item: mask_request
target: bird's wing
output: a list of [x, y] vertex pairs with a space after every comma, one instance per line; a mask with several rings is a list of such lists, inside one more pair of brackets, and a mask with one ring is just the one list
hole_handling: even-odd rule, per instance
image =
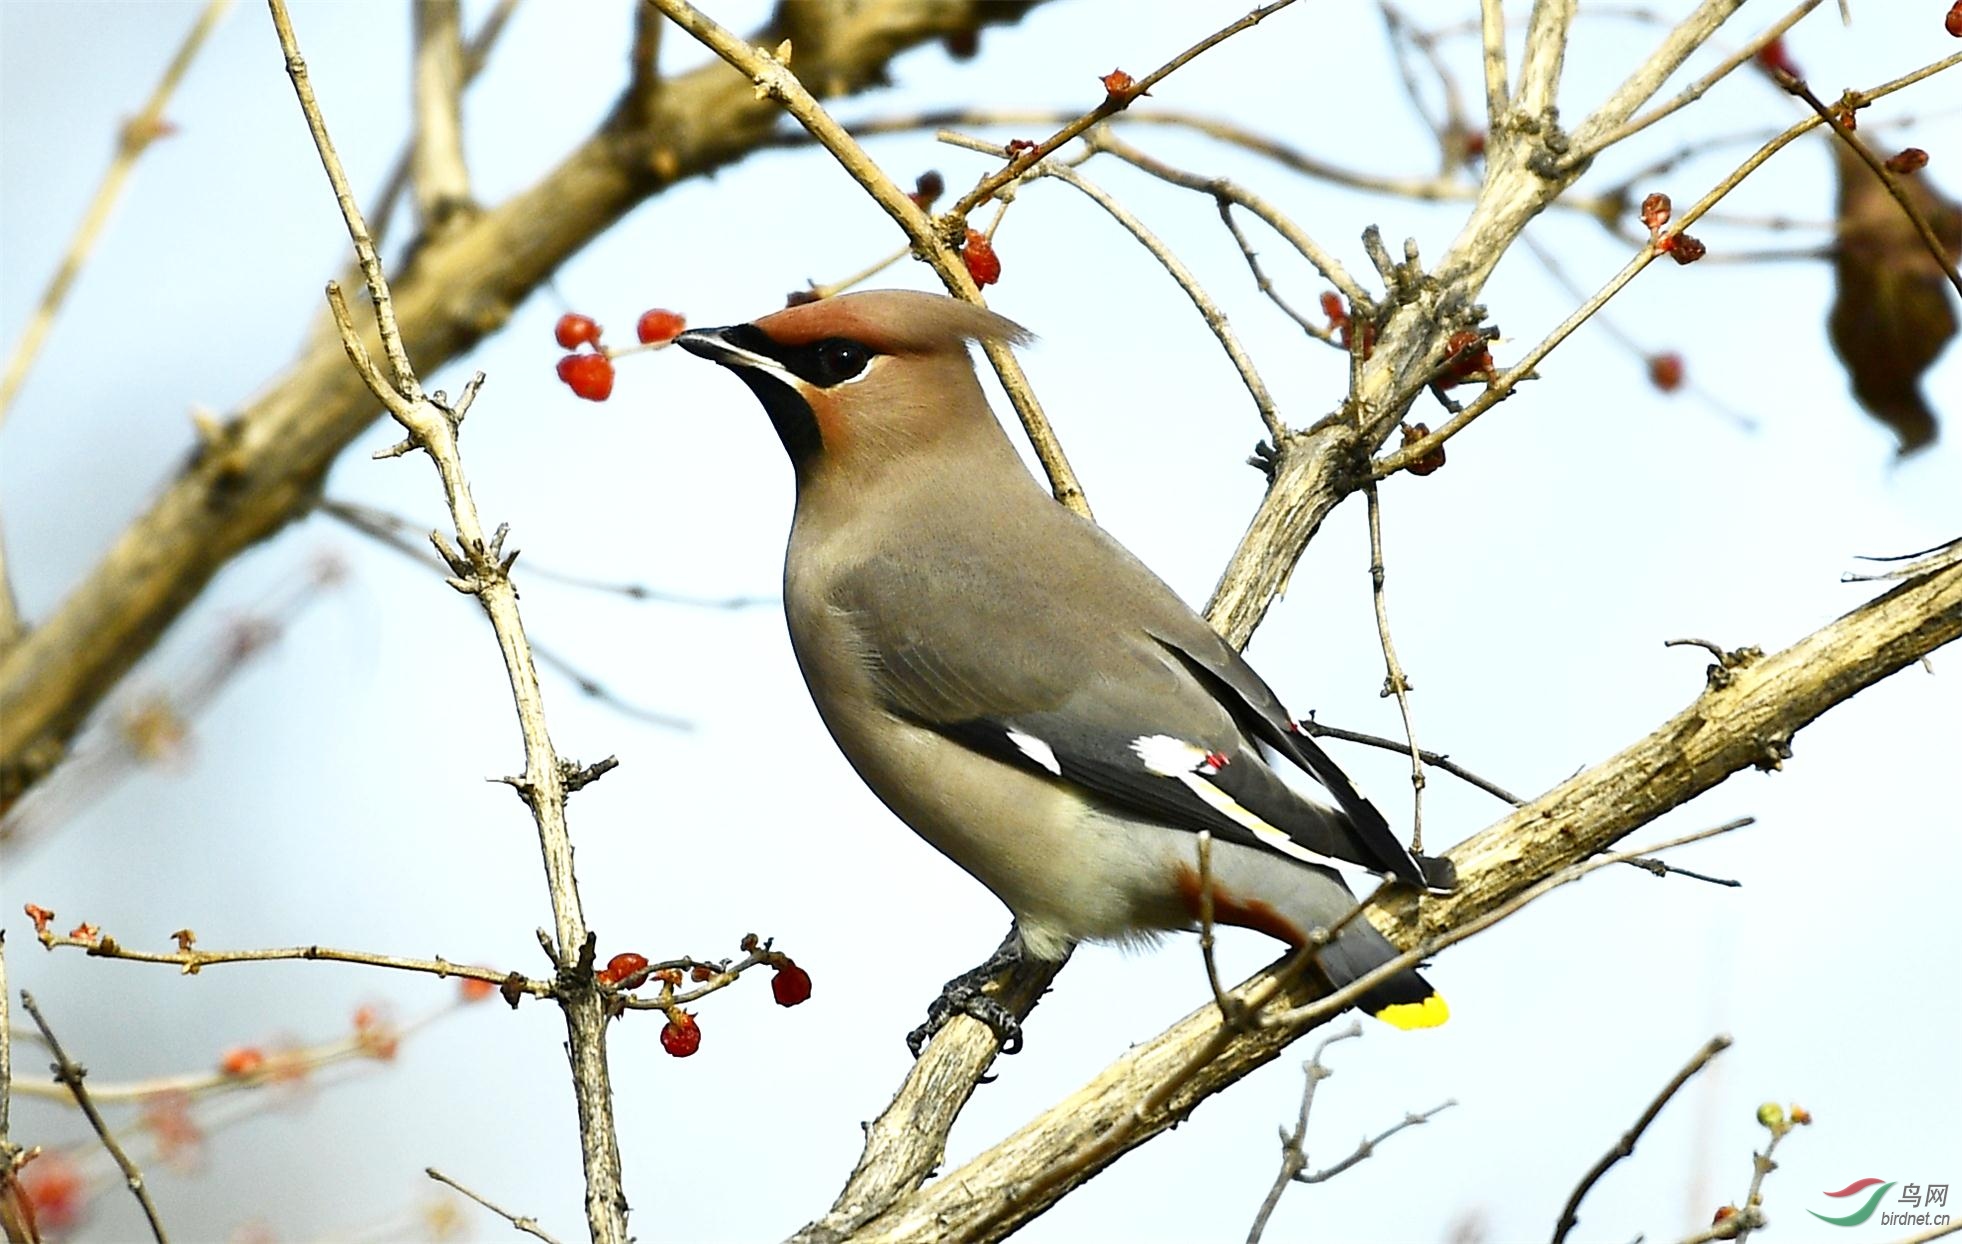
[[[1311, 864], [1346, 861], [1379, 871], [1399, 872], [1391, 859], [1343, 815], [1302, 798], [1269, 768], [1254, 741], [1270, 733], [1248, 695], [1177, 645], [1087, 607], [1073, 589], [1054, 576], [1018, 573], [1008, 582], [992, 569], [1000, 559], [952, 554], [937, 561], [931, 575], [911, 573], [904, 559], [870, 558], [834, 582], [834, 607], [852, 614], [860, 652], [888, 710], [978, 752], [1074, 786], [1094, 798], [1155, 822], [1261, 847]], [[1321, 758], [1352, 800], [1374, 812], [1332, 764]], [[1284, 743], [1313, 743], [1280, 730]]]
[[1380, 811], [1366, 798], [1327, 753], [1289, 715], [1273, 691], [1241, 655], [1196, 617], [1194, 626], [1173, 625], [1152, 629], [1152, 637], [1178, 658], [1193, 675], [1233, 710], [1243, 729], [1321, 783], [1348, 816], [1355, 833], [1375, 867], [1412, 884], [1446, 891], [1455, 884], [1455, 870], [1447, 860], [1414, 855], [1397, 837]]

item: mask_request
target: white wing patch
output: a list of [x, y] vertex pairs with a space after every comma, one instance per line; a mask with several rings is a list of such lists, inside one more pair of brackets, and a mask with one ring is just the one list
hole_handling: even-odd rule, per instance
[[1336, 862], [1299, 844], [1287, 834], [1248, 809], [1207, 778], [1220, 770], [1213, 753], [1192, 743], [1166, 735], [1139, 736], [1132, 744], [1132, 749], [1151, 773], [1178, 780], [1210, 807], [1251, 832], [1263, 844], [1290, 857], [1304, 862], [1326, 866]]
[[1052, 748], [1040, 738], [1015, 730], [1010, 730], [1007, 735], [1008, 739], [1028, 758], [1053, 774], [1060, 777], [1063, 773], [1062, 768]]
[[1139, 737], [1132, 742], [1131, 748], [1150, 772], [1159, 776], [1177, 778], [1193, 774], [1206, 762], [1208, 754], [1205, 749], [1184, 740], [1161, 734]]

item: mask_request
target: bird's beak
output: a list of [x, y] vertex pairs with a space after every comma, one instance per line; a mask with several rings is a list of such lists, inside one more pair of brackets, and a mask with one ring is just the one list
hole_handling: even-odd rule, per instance
[[675, 343], [690, 353], [731, 368], [752, 368], [776, 370], [780, 367], [775, 361], [735, 344], [729, 339], [738, 326], [688, 330], [675, 338]]

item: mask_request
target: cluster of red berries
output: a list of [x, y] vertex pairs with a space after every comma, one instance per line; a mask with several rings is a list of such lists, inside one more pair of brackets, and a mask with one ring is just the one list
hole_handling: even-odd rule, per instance
[[[659, 1036], [663, 1049], [673, 1057], [688, 1057], [700, 1049], [701, 1029], [695, 1015], [669, 1000], [686, 979], [699, 984], [714, 980], [720, 972], [712, 964], [691, 963], [685, 973], [679, 966], [655, 968], [645, 956], [631, 951], [614, 955], [594, 976], [598, 984], [620, 992], [635, 989], [653, 979], [665, 988], [660, 1000], [668, 1018]], [[786, 955], [768, 950], [759, 939], [745, 938], [744, 947], [774, 969], [771, 985], [772, 995], [778, 1005], [785, 1007], [797, 1006], [812, 997], [812, 982], [809, 974]]]
[[1650, 233], [1652, 243], [1659, 252], [1667, 254], [1680, 265], [1688, 265], [1704, 257], [1708, 249], [1701, 241], [1680, 230], [1665, 235], [1662, 230], [1672, 217], [1673, 208], [1669, 195], [1652, 192], [1644, 198], [1640, 211], [1640, 219]]
[[[562, 357], [557, 364], [557, 375], [578, 397], [595, 402], [608, 400], [613, 388], [615, 374], [613, 360], [635, 348], [609, 349], [601, 341], [603, 330], [590, 316], [567, 312], [555, 324], [555, 339], [561, 347], [573, 352]], [[643, 348], [659, 348], [670, 344], [686, 327], [685, 317], [676, 312], [663, 309], [650, 309], [639, 316], [636, 326], [636, 335]]]

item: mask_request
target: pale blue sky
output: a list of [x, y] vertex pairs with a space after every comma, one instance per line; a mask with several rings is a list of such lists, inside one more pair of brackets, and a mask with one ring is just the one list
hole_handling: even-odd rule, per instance
[[[676, 306], [701, 325], [754, 318], [807, 278], [834, 280], [896, 244], [890, 225], [822, 154], [780, 151], [675, 189], [587, 249], [473, 356], [424, 373], [435, 387], [488, 371], [463, 447], [486, 517], [512, 523], [529, 627], [633, 700], [693, 719], [690, 735], [647, 728], [548, 682], [560, 749], [623, 764], [572, 806], [586, 905], [603, 953], [729, 955], [745, 931], [775, 935], [817, 982], [809, 1005], [781, 1012], [759, 978], [706, 1004], [700, 1055], [668, 1059], [647, 1016], [614, 1028], [612, 1050], [634, 1227], [643, 1240], [775, 1239], [825, 1207], [907, 1064], [902, 1038], [944, 978], [980, 959], [1004, 931], [1000, 905], [891, 819], [836, 756], [808, 704], [773, 607], [734, 615], [635, 605], [523, 577], [527, 563], [706, 594], [774, 592], [790, 499], [788, 467], [753, 400], [718, 371], [675, 353], [629, 361], [607, 405], [578, 402], [552, 376], [551, 321], [570, 305], [624, 334], [644, 306]], [[1335, 1050], [1310, 1131], [1318, 1165], [1412, 1109], [1462, 1103], [1330, 1184], [1290, 1192], [1268, 1238], [1440, 1240], [1474, 1215], [1491, 1240], [1546, 1238], [1571, 1184], [1712, 1031], [1738, 1040], [1589, 1199], [1579, 1239], [1675, 1238], [1746, 1187], [1759, 1100], [1802, 1101], [1820, 1121], [1788, 1142], [1768, 1189], [1779, 1241], [1889, 1239], [1819, 1226], [1804, 1210], [1856, 1177], [1962, 1183], [1962, 1008], [1953, 897], [1962, 848], [1950, 783], [1962, 713], [1952, 656], [1937, 655], [1802, 732], [1785, 773], [1747, 773], [1636, 837], [1642, 843], [1749, 813], [1758, 826], [1683, 854], [1684, 865], [1745, 880], [1738, 891], [1610, 869], [1442, 957], [1431, 972], [1456, 1013], [1437, 1033], [1369, 1032]], [[1706, 660], [1665, 637], [1782, 646], [1873, 594], [1837, 581], [1855, 554], [1910, 551], [1958, 534], [1962, 430], [1907, 465], [1850, 402], [1824, 336], [1823, 264], [1654, 266], [1612, 309], [1647, 346], [1683, 350], [1694, 382], [1759, 421], [1753, 435], [1690, 396], [1662, 397], [1605, 334], [1584, 329], [1523, 392], [1454, 444], [1446, 470], [1383, 488], [1391, 609], [1423, 742], [1532, 794], [1641, 735], [1695, 696]], [[449, 991], [425, 979], [306, 963], [214, 969], [198, 977], [38, 952], [18, 911], [30, 899], [146, 946], [189, 924], [210, 947], [318, 942], [540, 969], [531, 929], [549, 920], [530, 821], [493, 775], [519, 766], [517, 732], [488, 630], [439, 579], [319, 518], [291, 528], [226, 571], [168, 639], [157, 682], [328, 547], [353, 571], [199, 721], [191, 763], [134, 776], [5, 871], [9, 967], [105, 1081], [209, 1066], [232, 1043], [331, 1036], [370, 998], [411, 1016]], [[0, 438], [0, 514], [24, 607], [48, 611], [190, 449], [189, 408], [242, 402], [293, 356], [347, 247], [260, 5], [241, 4], [170, 108], [182, 131], [149, 154]], [[990, 301], [1041, 335], [1024, 358], [1103, 522], [1195, 603], [1203, 600], [1260, 494], [1244, 458], [1261, 425], [1192, 307], [1106, 218], [1062, 185], [1027, 189], [998, 236], [1005, 274]], [[432, 1163], [569, 1239], [581, 1236], [577, 1151], [556, 1013], [485, 1005], [417, 1037], [392, 1069], [218, 1135], [200, 1174], [152, 1173], [177, 1237], [210, 1240], [259, 1218], [281, 1239], [349, 1238], [423, 1197]], [[135, 107], [193, 12], [182, 4], [6, 4], [0, 14], [0, 338], [11, 344], [100, 171], [118, 118]], [[1401, 94], [1367, 6], [1305, 1], [1157, 89], [1157, 104], [1229, 116], [1338, 162], [1421, 175], [1436, 161]], [[1299, 1056], [1254, 1075], [1029, 1228], [1030, 1241], [1239, 1239], [1277, 1165], [1274, 1129], [1295, 1113]], [[898, 62], [893, 89], [838, 105], [851, 118], [950, 104], [1087, 107], [1113, 64], [1142, 73], [1246, 6], [1069, 2], [987, 33], [972, 63], [928, 48]], [[1172, 938], [1151, 953], [1082, 952], [952, 1136], [952, 1162], [982, 1150], [1207, 996], [1192, 940]], [[530, 183], [607, 108], [623, 77], [626, 3], [525, 4], [466, 109], [475, 185], [491, 201]], [[1369, 603], [1361, 503], [1353, 500], [1320, 533], [1250, 654], [1298, 713], [1394, 734]], [[1092, 164], [1201, 274], [1243, 334], [1291, 422], [1310, 423], [1338, 400], [1344, 367], [1261, 301], [1207, 200]], [[300, 4], [295, 17], [330, 124], [358, 189], [375, 187], [404, 135], [407, 14], [396, 4]], [[1464, 209], [1363, 198], [1153, 127], [1134, 140], [1167, 158], [1260, 187], [1360, 273], [1365, 223], [1440, 255]], [[1865, 3], [1845, 31], [1826, 5], [1791, 41], [1823, 95], [1880, 82], [1953, 50], [1930, 6]], [[1599, 185], [1690, 136], [1786, 123], [1794, 105], [1747, 74], [1595, 172]], [[333, 469], [326, 491], [438, 524], [441, 496], [424, 462], [367, 460], [393, 436], [378, 426]], [[1521, 249], [1487, 289], [1504, 364], [1564, 317], [1572, 302]], [[1738, 194], [1734, 209], [1823, 220], [1831, 210], [1824, 142], [1806, 140]], [[1652, 26], [1585, 15], [1568, 64], [1570, 119], [1658, 37]], [[1592, 289], [1629, 254], [1583, 219], [1549, 218], [1534, 231]], [[1493, 820], [1494, 801], [1438, 776], [1425, 803], [1433, 850]], [[959, 188], [987, 165], [920, 135], [873, 144], [896, 177], [936, 166]], [[1408, 819], [1408, 781], [1395, 756], [1337, 753], [1398, 823]], [[1930, 172], [1955, 192], [1953, 116], [1891, 135], [1935, 152]], [[1689, 202], [1729, 167], [1737, 149], [1645, 185]], [[1958, 103], [1944, 78], [1880, 106], [1862, 126]], [[127, 1239], [141, 1223], [123, 1195], [106, 1196], [84, 1239]], [[1697, 230], [1717, 257], [1792, 241], [1715, 223]], [[1271, 272], [1301, 307], [1322, 284], [1264, 237]], [[1270, 942], [1228, 932], [1225, 965], [1241, 974], [1271, 958]], [[21, 1140], [74, 1134], [30, 1102], [15, 1112]], [[1926, 382], [1939, 407], [1962, 392], [1954, 351]], [[663, 63], [688, 68], [704, 55], [671, 31]], [[1431, 0], [1409, 8], [1427, 23], [1476, 11]], [[1453, 62], [1475, 90], [1474, 48], [1456, 43]], [[763, 5], [710, 6], [745, 28]], [[471, 1210], [479, 1239], [506, 1230]], [[932, 286], [916, 265], [890, 283]]]

